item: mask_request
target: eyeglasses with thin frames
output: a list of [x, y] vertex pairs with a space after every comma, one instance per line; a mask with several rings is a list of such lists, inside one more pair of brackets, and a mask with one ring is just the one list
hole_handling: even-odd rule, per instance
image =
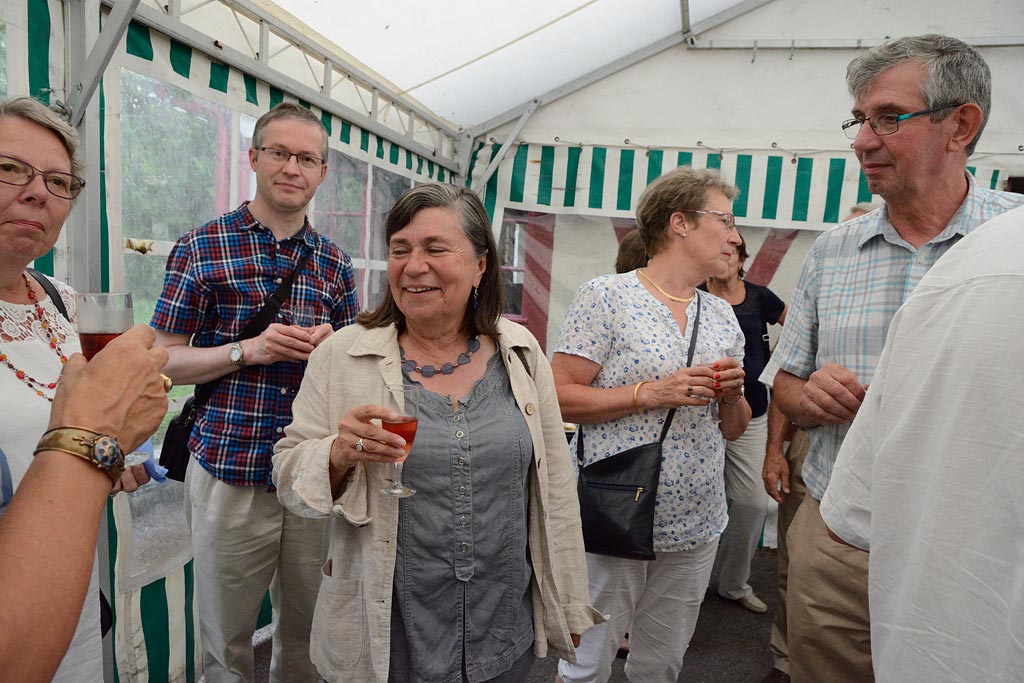
[[43, 171], [23, 160], [6, 155], [0, 155], [0, 183], [16, 186], [27, 186], [37, 175], [42, 176], [47, 191], [58, 198], [72, 200], [78, 196], [85, 184], [85, 180], [73, 174], [59, 171]]
[[712, 210], [683, 210], [682, 213], [708, 214], [714, 216], [723, 223], [728, 231], [735, 230], [736, 226], [734, 214]]
[[849, 139], [856, 139], [863, 123], [868, 123], [877, 136], [890, 135], [898, 131], [900, 122], [952, 108], [962, 106], [962, 104], [949, 104], [924, 110], [899, 115], [888, 113], [877, 114], [871, 117], [850, 119], [842, 123], [842, 130]]
[[259, 147], [258, 151], [267, 154], [273, 162], [282, 165], [287, 164], [293, 156], [295, 157], [300, 167], [310, 170], [322, 167], [324, 163], [323, 159], [308, 154], [294, 153], [279, 149], [270, 147]]

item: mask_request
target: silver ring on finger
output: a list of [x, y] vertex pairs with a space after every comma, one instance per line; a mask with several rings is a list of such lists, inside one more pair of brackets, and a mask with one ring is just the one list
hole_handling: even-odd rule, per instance
[[688, 395], [692, 395], [694, 390], [692, 386], [687, 386], [687, 393]]
[[354, 447], [357, 452], [364, 452], [365, 449], [364, 444], [364, 438], [359, 438]]

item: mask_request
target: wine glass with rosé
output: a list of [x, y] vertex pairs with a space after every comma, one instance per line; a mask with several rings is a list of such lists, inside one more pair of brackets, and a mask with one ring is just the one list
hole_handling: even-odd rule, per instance
[[[129, 329], [134, 323], [133, 307], [131, 293], [127, 292], [106, 292], [102, 293], [76, 293], [76, 312], [80, 345], [84, 356], [90, 359], [116, 337]], [[147, 453], [136, 451], [125, 455], [124, 460], [125, 467], [142, 464], [150, 458]]]
[[[397, 400], [401, 405], [398, 416], [392, 420], [382, 420], [382, 427], [387, 431], [401, 436], [405, 441], [404, 452], [407, 457], [413, 444], [417, 429], [421, 395], [421, 389], [418, 385], [384, 385], [382, 392], [381, 405], [388, 406]], [[382, 495], [402, 498], [414, 495], [416, 490], [402, 483], [403, 462], [396, 462], [393, 466], [393, 477], [390, 485], [381, 490]]]

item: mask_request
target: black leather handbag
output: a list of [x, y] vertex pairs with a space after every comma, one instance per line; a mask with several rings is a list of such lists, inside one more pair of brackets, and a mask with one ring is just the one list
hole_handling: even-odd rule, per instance
[[[577, 484], [585, 550], [591, 553], [638, 560], [654, 560], [653, 539], [654, 512], [662, 459], [662, 443], [672, 422], [676, 408], [668, 412], [659, 441], [630, 449], [598, 461], [580, 469]], [[580, 428], [577, 438], [577, 458], [581, 463], [583, 458], [583, 432]]]
[[[190, 457], [189, 441], [196, 421], [198, 408], [210, 400], [222, 377], [199, 386], [192, 397], [187, 399], [181, 412], [170, 420], [161, 449], [159, 460], [160, 465], [167, 469], [166, 477], [184, 482]], [[268, 327], [290, 294], [295, 280], [313, 251], [308, 249], [299, 260], [289, 276], [280, 283], [274, 292], [267, 296], [262, 307], [246, 326], [240, 335], [238, 341], [255, 337]]]
[[[583, 425], [579, 427], [577, 437], [577, 459], [580, 466], [577, 483], [585, 552], [628, 559], [643, 560], [654, 560], [653, 531], [655, 509], [662, 458], [662, 445], [672, 423], [676, 411], [673, 407], [668, 412], [658, 441], [629, 449], [583, 467], [584, 456]], [[699, 327], [701, 303], [699, 297], [687, 359], [687, 368], [692, 364]]]

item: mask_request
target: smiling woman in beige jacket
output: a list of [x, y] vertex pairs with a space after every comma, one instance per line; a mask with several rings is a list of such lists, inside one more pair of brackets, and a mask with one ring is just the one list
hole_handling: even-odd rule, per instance
[[[550, 367], [537, 342], [527, 330], [496, 315], [501, 302], [484, 288], [500, 288], [493, 239], [479, 200], [467, 190], [451, 186], [420, 186], [401, 198], [388, 220], [390, 293], [380, 309], [332, 336], [313, 353], [293, 408], [293, 421], [275, 450], [274, 477], [282, 504], [301, 516], [333, 518], [330, 553], [317, 602], [311, 638], [311, 656], [320, 673], [330, 682], [407, 680], [524, 681], [534, 656], [554, 655], [574, 659], [578, 635], [603, 618], [588, 604], [587, 579], [575, 483]], [[440, 490], [420, 489], [415, 498], [399, 499], [382, 495], [403, 442], [372, 422], [396, 411], [380, 404], [383, 385], [401, 385], [404, 380], [451, 402], [453, 417], [473, 439], [470, 478], [472, 543], [457, 543], [448, 537], [448, 527], [468, 524], [445, 515], [440, 534], [399, 533], [410, 504], [442, 509], [465, 488], [453, 479], [449, 492], [443, 473]], [[479, 489], [478, 470], [512, 458], [513, 443], [481, 452], [487, 434], [470, 433], [474, 389], [497, 376], [513, 408], [500, 420], [523, 425], [522, 499], [508, 510], [526, 519], [501, 521], [501, 529], [479, 528], [490, 500], [501, 506], [515, 482]], [[396, 581], [424, 582], [417, 565], [395, 566], [404, 548], [429, 546], [432, 576], [464, 573], [467, 558], [484, 593], [497, 584], [500, 603], [492, 615], [471, 614], [469, 604], [453, 623], [441, 622]], [[421, 358], [453, 358], [474, 338], [480, 344], [451, 371], [430, 375], [403, 362], [403, 351]], [[406, 479], [417, 460], [439, 459], [442, 473], [461, 444], [424, 453], [418, 433], [406, 466]], [[513, 528], [526, 533], [512, 561], [506, 549], [483, 558], [487, 544]], [[419, 618], [436, 620], [430, 637], [438, 637], [442, 650], [425, 656], [422, 625], [408, 623]], [[431, 345], [430, 325], [453, 323], [456, 330], [445, 346]], [[495, 312], [489, 333], [462, 321], [485, 315]], [[393, 600], [406, 601], [403, 623], [392, 624]], [[439, 674], [436, 661], [451, 651], [460, 659]], [[511, 634], [509, 639], [488, 640], [499, 624]]]

